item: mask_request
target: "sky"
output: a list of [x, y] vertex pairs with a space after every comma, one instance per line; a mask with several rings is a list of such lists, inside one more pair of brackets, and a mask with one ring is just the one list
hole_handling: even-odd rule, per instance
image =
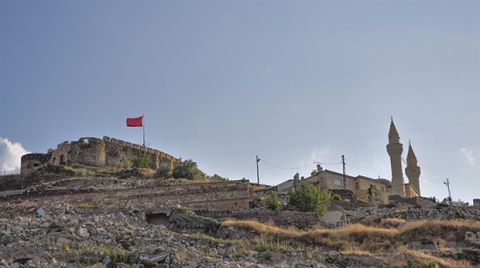
[[452, 198], [469, 202], [480, 197], [480, 127], [478, 120], [480, 109], [480, 2], [463, 0], [391, 0], [363, 1], [203, 0], [180, 1], [64, 0], [2, 0], [0, 6], [0, 172], [18, 168], [21, 155], [27, 152], [45, 152], [65, 140], [77, 140], [81, 137], [114, 137], [137, 143], [142, 143], [141, 129], [125, 128], [125, 118], [145, 114], [147, 145], [184, 159], [193, 159], [208, 175], [219, 174], [232, 180], [245, 178], [256, 181], [255, 156], [260, 156], [260, 181], [272, 186], [291, 178], [297, 172], [307, 177], [319, 161], [329, 170], [341, 171], [340, 156], [345, 154], [347, 174], [391, 179], [390, 164], [386, 148], [390, 119], [392, 115], [404, 146], [404, 159], [410, 139], [422, 171], [420, 179], [422, 195], [442, 199], [448, 195], [443, 180], [450, 177]]

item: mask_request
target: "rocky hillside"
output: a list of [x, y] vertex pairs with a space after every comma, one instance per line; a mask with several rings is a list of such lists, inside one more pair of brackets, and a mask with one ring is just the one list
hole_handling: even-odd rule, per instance
[[480, 265], [480, 224], [476, 221], [461, 220], [409, 221], [397, 218], [386, 218], [382, 220], [330, 229], [317, 227], [303, 230], [290, 227], [278, 227], [253, 221], [226, 220], [222, 222], [198, 216], [191, 210], [184, 208], [175, 209], [168, 217], [147, 220], [142, 213], [121, 209], [105, 209], [86, 202], [79, 205], [44, 203], [42, 209], [30, 201], [0, 203], [0, 265], [8, 267], [189, 267], [424, 267], [421, 265], [437, 265], [443, 267], [471, 267]]
[[[30, 181], [23, 177], [20, 183], [29, 183], [26, 194], [0, 198], [0, 267], [275, 267], [480, 267], [480, 210], [472, 207], [468, 208], [445, 206], [423, 198], [403, 199], [384, 206], [371, 206], [335, 200], [329, 210], [342, 215], [334, 225], [325, 225], [320, 218], [304, 212], [268, 211], [261, 207], [235, 212], [225, 210], [218, 214], [197, 210], [198, 214], [188, 208], [177, 207], [168, 212], [142, 211], [139, 207], [117, 205], [117, 198], [108, 206], [98, 198], [99, 191], [111, 200], [116, 192], [131, 188], [150, 189], [164, 185], [181, 185], [192, 181], [155, 179], [147, 172], [135, 169], [121, 172], [79, 170], [63, 175], [38, 174]], [[55, 198], [54, 192], [74, 191], [91, 191], [87, 199], [80, 201], [67, 198]], [[7, 179], [3, 185], [17, 185], [14, 179]], [[301, 224], [299, 219], [308, 220], [308, 224]], [[215, 219], [198, 215], [209, 215]], [[327, 226], [340, 226], [333, 229]]]

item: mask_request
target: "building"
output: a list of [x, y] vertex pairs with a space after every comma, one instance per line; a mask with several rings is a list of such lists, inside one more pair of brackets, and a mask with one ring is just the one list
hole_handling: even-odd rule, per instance
[[[375, 179], [360, 175], [357, 176], [345, 175], [341, 173], [329, 170], [324, 170], [319, 166], [317, 166], [317, 170], [309, 177], [304, 179], [299, 180], [298, 185], [305, 183], [311, 183], [325, 190], [330, 190], [335, 193], [350, 192], [355, 196], [356, 200], [372, 203], [387, 203], [389, 194], [390, 194], [391, 185], [390, 181], [383, 179]], [[298, 180], [298, 174], [296, 178], [286, 181], [276, 186], [277, 191], [281, 194], [284, 194], [295, 189], [295, 181]]]
[[360, 175], [354, 177], [349, 175], [329, 170], [324, 170], [318, 165], [316, 171], [309, 177], [299, 181], [298, 174], [293, 179], [285, 181], [275, 187], [279, 194], [284, 194], [295, 190], [296, 185], [307, 182], [317, 185], [323, 189], [345, 194], [350, 192], [357, 200], [373, 203], [377, 202], [386, 204], [389, 200], [389, 196], [412, 197], [416, 197], [421, 196], [420, 191], [420, 178], [421, 170], [417, 163], [417, 158], [410, 142], [407, 157], [407, 165], [405, 169], [405, 173], [408, 179], [408, 183], [405, 183], [403, 173], [402, 160], [403, 146], [400, 142], [400, 137], [392, 118], [390, 123], [390, 127], [388, 135], [388, 143], [386, 148], [390, 158], [392, 177], [391, 181], [384, 179], [375, 179]]
[[84, 137], [76, 141], [66, 141], [58, 145], [56, 149], [50, 149], [47, 154], [34, 153], [22, 156], [21, 161], [21, 174], [23, 175], [31, 173], [36, 170], [47, 165], [62, 166], [76, 166], [99, 167], [113, 167], [122, 165], [126, 161], [130, 160], [137, 157], [143, 157], [148, 156], [153, 158], [157, 167], [161, 162], [166, 162], [172, 165], [179, 160], [172, 156], [163, 152], [150, 148], [124, 141], [108, 137], [102, 139], [90, 137]]
[[417, 163], [417, 159], [412, 147], [411, 143], [409, 143], [409, 149], [407, 155], [407, 166], [404, 170], [410, 183], [405, 183], [403, 175], [402, 162], [402, 158], [403, 146], [400, 142], [400, 138], [392, 117], [388, 138], [389, 142], [386, 147], [390, 157], [392, 177], [392, 184], [391, 195], [397, 195], [401, 197], [412, 197], [421, 196], [419, 178], [420, 178], [421, 170]]
[[473, 199], [473, 206], [477, 208], [480, 208], [480, 199]]

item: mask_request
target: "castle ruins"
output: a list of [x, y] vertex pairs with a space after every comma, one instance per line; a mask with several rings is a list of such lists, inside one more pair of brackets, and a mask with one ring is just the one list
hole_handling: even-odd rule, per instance
[[56, 149], [50, 149], [46, 154], [34, 153], [24, 155], [21, 159], [21, 174], [24, 175], [31, 173], [36, 170], [47, 165], [64, 166], [111, 167], [119, 166], [125, 161], [138, 157], [151, 156], [157, 166], [163, 162], [169, 163], [171, 166], [180, 160], [166, 153], [150, 148], [124, 141], [108, 137], [102, 139], [91, 137], [83, 137], [76, 141], [66, 141], [58, 145]]

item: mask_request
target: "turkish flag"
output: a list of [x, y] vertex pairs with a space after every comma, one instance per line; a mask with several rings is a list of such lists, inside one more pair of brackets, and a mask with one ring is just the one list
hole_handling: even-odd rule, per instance
[[139, 116], [141, 117], [131, 118], [127, 118], [126, 121], [127, 127], [143, 127], [143, 116]]

